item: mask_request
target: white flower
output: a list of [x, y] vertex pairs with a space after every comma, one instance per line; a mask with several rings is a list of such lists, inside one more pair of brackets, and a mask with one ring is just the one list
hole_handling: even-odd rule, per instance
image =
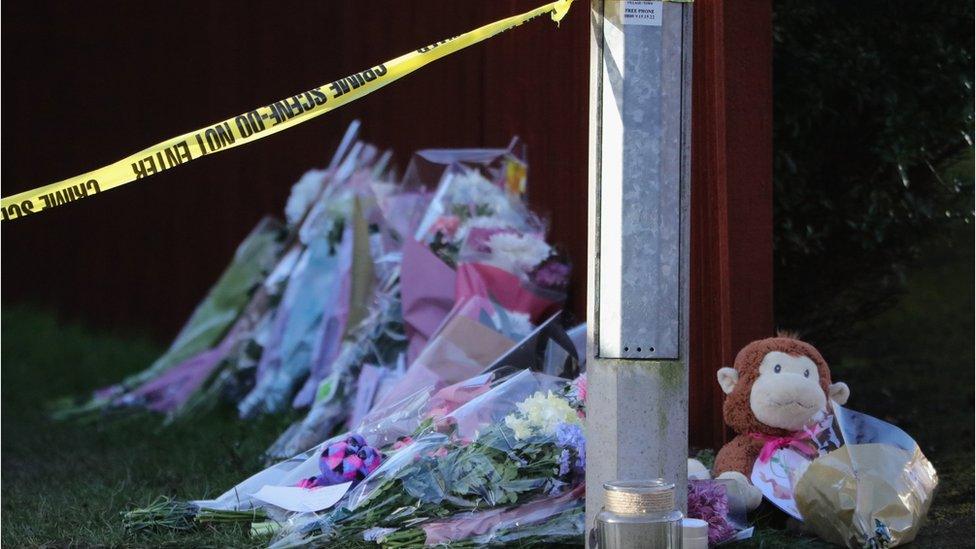
[[534, 235], [510, 233], [499, 233], [491, 236], [487, 244], [491, 251], [489, 262], [497, 266], [515, 272], [529, 272], [539, 264], [547, 259], [551, 254], [551, 248], [544, 240]]
[[518, 411], [505, 417], [505, 423], [513, 432], [516, 439], [521, 440], [529, 437], [536, 433], [541, 433], [548, 436], [554, 436], [559, 425], [564, 424], [582, 424], [577, 413], [564, 398], [556, 395], [551, 391], [544, 395], [541, 390], [517, 405]]
[[503, 219], [511, 223], [520, 221], [520, 216], [512, 198], [503, 188], [492, 183], [476, 170], [467, 170], [461, 173], [453, 175], [446, 193], [445, 198], [447, 204], [477, 206], [490, 212], [490, 216], [499, 219]]
[[296, 224], [310, 207], [320, 190], [327, 172], [326, 170], [310, 170], [303, 175], [298, 182], [293, 185], [285, 209], [285, 214], [287, 221], [290, 225]]
[[500, 196], [504, 198], [505, 191], [498, 186], [493, 184], [477, 170], [470, 169], [457, 174], [453, 175], [447, 197], [450, 203], [471, 204], [481, 203], [488, 199]]
[[496, 217], [484, 216], [475, 216], [464, 221], [456, 233], [454, 239], [459, 242], [463, 242], [467, 237], [471, 230], [476, 229], [502, 230], [509, 229], [517, 229], [510, 222]]

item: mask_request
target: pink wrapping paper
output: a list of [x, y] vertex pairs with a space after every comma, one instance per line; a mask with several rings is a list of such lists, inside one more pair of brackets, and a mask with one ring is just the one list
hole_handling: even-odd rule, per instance
[[144, 401], [146, 408], [156, 412], [167, 413], [175, 411], [185, 404], [190, 397], [197, 392], [220, 363], [234, 347], [245, 330], [238, 323], [223, 339], [218, 346], [198, 354], [171, 368], [159, 376], [141, 385], [124, 398], [132, 398], [138, 401]]
[[479, 296], [492, 300], [508, 310], [528, 314], [535, 325], [562, 308], [563, 297], [551, 292], [552, 296], [542, 295], [542, 290], [536, 291], [525, 286], [517, 275], [494, 266], [482, 263], [462, 263], [458, 268], [456, 274], [455, 299], [458, 303], [472, 296]]
[[515, 342], [490, 328], [464, 316], [454, 316], [446, 322], [444, 326], [408, 368], [403, 378], [379, 403], [379, 407], [389, 405], [425, 387], [442, 386], [459, 382], [477, 375], [511, 348]]
[[405, 330], [409, 340], [407, 356], [408, 364], [413, 362], [444, 320], [454, 304], [456, 277], [454, 270], [422, 244], [409, 237], [404, 243], [400, 287]]

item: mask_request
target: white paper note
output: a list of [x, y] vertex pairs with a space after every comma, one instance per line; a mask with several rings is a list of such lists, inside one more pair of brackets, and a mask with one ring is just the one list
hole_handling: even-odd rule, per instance
[[288, 486], [276, 486], [266, 485], [252, 495], [253, 498], [289, 511], [298, 512], [314, 512], [329, 508], [337, 503], [351, 487], [352, 482], [344, 484], [313, 488], [312, 489]]
[[636, 25], [661, 26], [663, 18], [663, 4], [661, 1], [641, 0], [625, 0], [623, 10], [622, 19], [623, 25]]

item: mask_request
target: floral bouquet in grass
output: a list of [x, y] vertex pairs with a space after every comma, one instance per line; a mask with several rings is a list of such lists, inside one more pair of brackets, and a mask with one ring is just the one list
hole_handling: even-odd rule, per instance
[[294, 455], [326, 439], [350, 419], [358, 393], [369, 390], [367, 383], [359, 383], [364, 371], [374, 372], [380, 369], [383, 375], [370, 378], [375, 388], [384, 381], [395, 382], [398, 371], [402, 371], [407, 342], [404, 334], [399, 292], [400, 270], [395, 264], [378, 286], [368, 315], [351, 331], [350, 335], [343, 343], [328, 375], [319, 383], [314, 401], [305, 417], [288, 428], [267, 451], [268, 458], [279, 459]]
[[248, 478], [215, 499], [190, 502], [158, 502], [146, 508], [133, 510], [126, 514], [126, 525], [135, 528], [172, 527], [176, 515], [189, 519], [177, 521], [185, 525], [206, 521], [218, 514], [226, 520], [251, 521], [258, 517], [270, 517], [284, 521], [294, 510], [262, 500], [260, 492], [269, 487], [301, 494], [313, 489], [360, 480], [373, 471], [380, 462], [411, 442], [413, 438], [430, 431], [432, 425], [457, 408], [502, 382], [507, 374], [498, 372], [439, 389], [426, 387], [393, 404], [371, 411], [352, 431], [317, 441], [311, 448], [279, 462]]
[[167, 413], [175, 409], [184, 403], [193, 389], [207, 377], [210, 364], [220, 360], [235, 344], [240, 336], [248, 327], [246, 311], [256, 309], [251, 303], [259, 300], [261, 282], [271, 270], [281, 254], [286, 238], [286, 228], [272, 218], [264, 218], [258, 224], [238, 247], [232, 261], [184, 326], [165, 353], [146, 369], [130, 376], [117, 384], [96, 390], [90, 398], [80, 403], [74, 398], [63, 399], [52, 406], [54, 419], [67, 419], [85, 417], [136, 408]]
[[[301, 250], [271, 324], [268, 340], [257, 366], [255, 387], [239, 403], [240, 414], [245, 418], [257, 413], [282, 411], [291, 404], [300, 407], [308, 406], [313, 399], [315, 389], [336, 357], [349, 320], [362, 319], [363, 300], [373, 290], [372, 255], [364, 208], [370, 201], [369, 172], [362, 170], [332, 186], [312, 208], [298, 232]], [[357, 261], [367, 268], [355, 268]]]
[[[417, 152], [396, 192], [374, 190], [378, 209], [398, 246], [402, 242], [402, 254], [390, 262], [397, 266], [398, 277], [383, 284], [390, 290], [381, 292], [367, 323], [346, 339], [334, 363], [322, 370], [329, 374], [320, 380], [311, 410], [304, 420], [290, 428], [269, 450], [270, 457], [288, 456], [326, 437], [342, 424], [355, 425], [365, 412], [380, 403], [386, 404], [434, 381], [449, 384], [475, 374], [532, 330], [543, 312], [558, 309], [568, 274], [568, 264], [555, 260], [555, 254], [545, 242], [541, 223], [526, 209], [517, 190], [524, 189], [525, 166], [512, 149], [487, 150], [438, 150]], [[469, 234], [484, 240], [472, 253], [464, 250]], [[548, 286], [533, 286], [531, 276], [537, 272], [548, 274]], [[484, 259], [484, 254], [490, 254], [492, 263], [457, 263], [465, 258]], [[438, 186], [432, 196], [422, 191], [431, 181]], [[399, 334], [406, 334], [406, 349], [402, 345]], [[506, 240], [516, 240], [506, 248]]]
[[370, 412], [354, 431], [337, 436], [251, 477], [214, 500], [183, 502], [160, 500], [147, 507], [126, 512], [123, 520], [129, 529], [170, 528], [183, 530], [223, 522], [252, 523], [252, 533], [278, 532], [275, 546], [373, 544], [389, 547], [411, 547], [434, 544], [468, 547], [538, 542], [578, 542], [582, 540], [585, 454], [583, 431], [585, 378], [570, 381], [528, 371], [507, 369], [486, 374], [440, 389], [428, 388], [387, 407]]
[[524, 370], [509, 377], [442, 416], [421, 424], [411, 438], [388, 454], [379, 466], [351, 489], [335, 510], [322, 514], [310, 513], [291, 516], [272, 546], [327, 545], [345, 546], [354, 543], [371, 542], [384, 547], [411, 547], [442, 544], [465, 546], [504, 545], [520, 541], [580, 541], [583, 533], [583, 512], [585, 452], [583, 401], [579, 397], [585, 393], [585, 378], [570, 381]]
[[[526, 167], [514, 144], [512, 148], [491, 154], [487, 151], [422, 151], [415, 156], [404, 182], [404, 186], [436, 184], [436, 189], [410, 240], [404, 243], [404, 267], [403, 290], [404, 316], [410, 343], [408, 359], [412, 362], [455, 305], [470, 296], [479, 296], [496, 301], [508, 310], [526, 314], [536, 323], [561, 307], [570, 268], [545, 241], [545, 226], [528, 210], [522, 199]], [[443, 166], [436, 179], [416, 181], [425, 171], [414, 166], [426, 166], [429, 178], [432, 164]], [[518, 185], [511, 184], [510, 174], [520, 173]]]
[[[167, 351], [147, 369], [115, 385], [96, 391], [92, 399], [83, 405], [58, 405], [54, 416], [64, 418], [106, 411], [144, 409], [164, 413], [171, 419], [188, 410], [211, 406], [231, 387], [253, 386], [254, 366], [265, 358], [265, 351], [275, 343], [274, 319], [293, 316], [279, 314], [283, 295], [288, 287], [324, 290], [323, 307], [309, 306], [300, 317], [308, 321], [290, 332], [298, 342], [288, 351], [295, 355], [312, 347], [312, 355], [327, 356], [343, 332], [343, 319], [352, 313], [349, 296], [368, 293], [369, 274], [353, 268], [343, 270], [341, 259], [329, 268], [327, 255], [346, 257], [346, 265], [354, 255], [369, 261], [369, 255], [352, 246], [348, 231], [341, 230], [349, 215], [319, 215], [326, 205], [335, 203], [349, 211], [348, 203], [335, 200], [337, 193], [350, 193], [347, 181], [354, 172], [369, 167], [375, 177], [385, 169], [385, 160], [377, 161], [375, 147], [353, 142], [358, 124], [354, 122], [327, 169], [310, 171], [294, 186], [286, 207], [287, 227], [273, 220], [263, 220], [239, 247], [232, 262]], [[368, 246], [369, 237], [362, 229], [360, 241]], [[299, 273], [303, 276], [301, 283], [289, 284]], [[350, 283], [347, 271], [357, 274]], [[314, 392], [315, 381], [304, 394]], [[332, 283], [321, 284], [323, 275]], [[332, 223], [319, 223], [324, 216]], [[300, 370], [306, 361], [298, 359]], [[320, 253], [328, 245], [328, 254]]]

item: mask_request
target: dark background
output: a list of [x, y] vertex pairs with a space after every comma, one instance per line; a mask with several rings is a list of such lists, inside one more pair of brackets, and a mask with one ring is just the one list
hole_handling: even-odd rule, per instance
[[[580, 1], [559, 29], [547, 17], [441, 60], [368, 97], [286, 132], [106, 193], [96, 198], [3, 225], [3, 303], [24, 302], [45, 306], [100, 328], [136, 327], [164, 340], [174, 334], [227, 263], [235, 248], [263, 214], [281, 216], [289, 188], [306, 169], [325, 166], [350, 120], [363, 119], [363, 138], [383, 148], [393, 148], [402, 169], [415, 149], [435, 147], [504, 147], [516, 133], [529, 144], [531, 206], [550, 221], [556, 242], [569, 252], [577, 268], [569, 307], [583, 316], [585, 283], [588, 33], [586, 5]], [[406, 3], [380, 2], [164, 2], [6, 3], [3, 8], [4, 113], [2, 181], [5, 196], [98, 168], [151, 144], [382, 62], [421, 46], [540, 5], [538, 1], [459, 2], [426, 0]]]

